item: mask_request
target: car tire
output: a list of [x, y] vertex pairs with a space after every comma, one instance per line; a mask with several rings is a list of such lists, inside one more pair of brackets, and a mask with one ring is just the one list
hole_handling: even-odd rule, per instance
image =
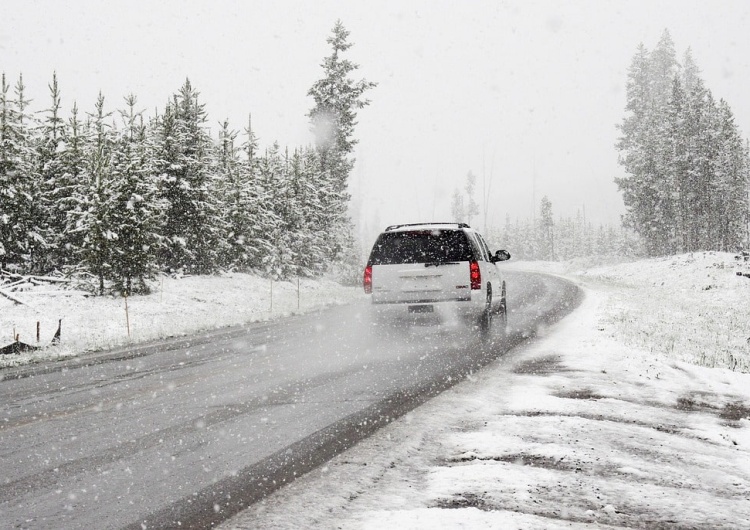
[[479, 319], [479, 328], [480, 332], [483, 336], [488, 335], [492, 327], [493, 314], [492, 305], [492, 291], [491, 286], [488, 285], [487, 290], [487, 295], [485, 307]]
[[507, 303], [506, 284], [503, 280], [501, 290], [501, 300], [498, 308], [498, 312], [500, 320], [500, 326], [503, 331], [505, 331], [507, 327], [508, 320], [507, 307]]

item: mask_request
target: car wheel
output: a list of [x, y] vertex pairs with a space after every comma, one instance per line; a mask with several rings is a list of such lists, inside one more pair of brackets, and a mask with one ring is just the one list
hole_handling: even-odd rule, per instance
[[479, 319], [479, 328], [480, 332], [483, 336], [488, 334], [491, 329], [493, 317], [492, 304], [492, 293], [491, 286], [488, 285], [487, 290], [487, 295], [485, 307]]
[[495, 313], [499, 314], [503, 313], [506, 309], [507, 303], [506, 305], [506, 300], [507, 296], [506, 293], [506, 284], [503, 280], [501, 284], [501, 290], [500, 299], [495, 309]]
[[508, 317], [507, 314], [507, 305], [506, 284], [503, 280], [501, 290], [501, 300], [498, 309], [498, 313], [500, 318], [501, 325], [504, 330], [507, 326]]

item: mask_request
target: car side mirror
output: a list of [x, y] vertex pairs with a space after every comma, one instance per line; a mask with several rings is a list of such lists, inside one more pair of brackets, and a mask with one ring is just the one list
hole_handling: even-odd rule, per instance
[[492, 258], [491, 261], [494, 263], [510, 260], [511, 256], [509, 252], [505, 250], [498, 250]]

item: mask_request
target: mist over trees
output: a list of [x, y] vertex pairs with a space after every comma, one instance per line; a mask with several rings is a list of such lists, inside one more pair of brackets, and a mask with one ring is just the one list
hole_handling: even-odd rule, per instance
[[700, 75], [689, 48], [679, 63], [670, 34], [666, 30], [654, 50], [649, 52], [641, 43], [628, 70], [626, 115], [619, 127], [621, 135], [616, 147], [627, 176], [616, 180], [627, 210], [624, 220], [643, 240], [647, 254], [653, 256], [701, 250], [733, 251], [748, 243], [748, 221], [749, 215], [748, 190], [750, 163], [747, 141], [743, 140], [728, 103], [722, 99], [717, 102]]
[[350, 46], [346, 29], [338, 21], [328, 41], [333, 53], [323, 61], [323, 77], [309, 89], [315, 103], [308, 116], [316, 139], [315, 145], [290, 150], [275, 143], [261, 151], [250, 119], [241, 134], [224, 121], [219, 125], [218, 140], [211, 136], [205, 106], [189, 79], [168, 100], [163, 110], [155, 116], [145, 117], [134, 95], [128, 95], [117, 111], [110, 111], [102, 94], [84, 116], [75, 104], [66, 120], [61, 114], [61, 91], [55, 74], [51, 83], [48, 109], [31, 114], [22, 76], [12, 89], [3, 74], [0, 80], [0, 268], [20, 273], [43, 274], [57, 271], [91, 278], [96, 291], [148, 292], [148, 281], [159, 271], [186, 274], [211, 274], [220, 271], [253, 271], [276, 279], [319, 275], [354, 254], [351, 222], [347, 216], [347, 183], [354, 161], [356, 111], [370, 103], [361, 97], [374, 83], [350, 80], [349, 75], [358, 67], [341, 56]]
[[472, 171], [469, 171], [466, 176], [463, 194], [459, 188], [455, 188], [452, 198], [451, 205], [451, 215], [456, 222], [464, 222], [471, 224], [473, 218], [479, 214], [479, 205], [474, 198], [477, 178]]
[[578, 211], [575, 217], [554, 216], [552, 203], [545, 195], [539, 203], [538, 216], [532, 219], [512, 219], [507, 215], [502, 227], [489, 229], [486, 235], [492, 247], [506, 249], [510, 251], [514, 259], [527, 260], [564, 261], [580, 258], [610, 258], [633, 257], [642, 255], [644, 251], [639, 237], [632, 230], [619, 226], [600, 224], [596, 225], [587, 220], [584, 212]]

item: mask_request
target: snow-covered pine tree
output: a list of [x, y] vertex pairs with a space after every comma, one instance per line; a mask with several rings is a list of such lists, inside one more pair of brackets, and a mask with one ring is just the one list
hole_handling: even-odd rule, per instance
[[9, 88], [4, 73], [0, 81], [0, 199], [0, 265], [5, 267], [11, 264], [26, 272], [37, 271], [41, 268], [47, 244], [44, 238], [43, 213], [39, 203], [40, 183], [33, 150], [32, 133], [33, 124], [27, 110], [29, 102], [25, 97], [25, 87], [21, 75], [14, 89], [15, 99], [10, 99]]
[[[674, 47], [666, 31], [656, 49], [650, 55], [641, 44], [629, 71], [627, 94], [626, 115], [620, 128], [622, 135], [617, 144], [628, 177], [617, 179], [627, 210], [625, 220], [643, 239], [649, 255], [712, 249], [728, 249], [739, 244], [735, 234], [747, 217], [747, 179], [738, 168], [743, 166], [740, 134], [732, 131], [729, 107], [717, 103], [701, 78], [689, 48], [686, 52], [681, 72], [675, 58]], [[665, 97], [666, 80], [671, 80], [671, 92]]]
[[[222, 202], [223, 202], [222, 212], [227, 229], [227, 243], [221, 264], [231, 270], [245, 271], [251, 267], [255, 249], [251, 233], [252, 229], [251, 217], [254, 210], [252, 187], [252, 171], [239, 159], [239, 154], [243, 149], [235, 144], [238, 135], [237, 131], [230, 129], [229, 123], [226, 119], [219, 127], [219, 143], [217, 147], [217, 170], [220, 177]], [[248, 160], [252, 166], [256, 143], [251, 134], [248, 156]]]
[[544, 196], [541, 201], [540, 206], [540, 217], [538, 221], [539, 235], [538, 233], [539, 247], [539, 259], [551, 261], [555, 259], [554, 232], [554, 220], [552, 210], [552, 204], [548, 197]]
[[146, 281], [153, 278], [158, 270], [158, 252], [161, 238], [158, 232], [162, 207], [158, 198], [157, 182], [149, 156], [145, 126], [141, 112], [136, 111], [137, 98], [133, 95], [125, 97], [126, 109], [119, 111], [124, 127], [117, 135], [112, 154], [109, 217], [113, 232], [116, 236], [111, 239], [109, 248], [111, 268], [110, 274], [116, 290], [127, 293], [146, 293], [150, 290]]
[[314, 148], [307, 146], [302, 153], [302, 176], [300, 180], [300, 191], [304, 212], [303, 216], [307, 234], [304, 246], [303, 267], [314, 276], [322, 274], [328, 267], [328, 257], [334, 252], [330, 247], [334, 242], [321, 227], [328, 225], [326, 205], [337, 201], [328, 197], [333, 193], [332, 186], [324, 184], [330, 176], [322, 171], [318, 153]]
[[20, 147], [18, 141], [14, 119], [14, 114], [5, 73], [0, 78], [0, 268], [5, 269], [10, 265], [18, 265], [21, 260], [20, 248], [21, 244], [19, 230], [22, 204], [19, 196], [22, 191], [20, 184], [18, 164]]
[[672, 154], [667, 178], [673, 191], [673, 226], [675, 231], [673, 241], [673, 251], [683, 251], [687, 246], [688, 225], [691, 221], [691, 215], [689, 207], [689, 197], [691, 193], [687, 179], [690, 161], [689, 137], [686, 125], [686, 96], [680, 76], [675, 76], [672, 88], [672, 95], [668, 103], [667, 116], [668, 121], [667, 136]]
[[350, 197], [347, 192], [348, 178], [354, 163], [351, 155], [357, 142], [354, 136], [354, 128], [356, 124], [357, 111], [371, 103], [363, 97], [364, 93], [377, 85], [364, 79], [356, 81], [349, 76], [360, 66], [342, 56], [353, 45], [348, 42], [349, 33], [340, 20], [335, 23], [331, 36], [327, 40], [331, 47], [331, 54], [324, 59], [323, 64], [324, 76], [313, 84], [308, 93], [314, 100], [315, 104], [308, 114], [315, 139], [315, 144], [318, 151], [322, 171], [330, 176], [325, 182], [333, 187], [328, 198], [338, 200], [340, 204], [327, 204], [327, 215], [323, 220], [327, 223], [318, 229], [328, 232], [330, 237], [341, 239], [329, 247], [333, 253], [328, 257], [335, 260], [344, 249], [352, 232], [347, 213], [347, 205]]
[[78, 249], [80, 270], [92, 274], [97, 280], [97, 290], [100, 295], [105, 293], [105, 280], [110, 276], [112, 269], [110, 250], [110, 243], [116, 236], [116, 228], [112, 223], [111, 159], [114, 143], [113, 127], [108, 123], [111, 113], [104, 110], [104, 97], [100, 92], [95, 107], [95, 112], [89, 116], [84, 132], [86, 139], [84, 146], [84, 172], [80, 177], [80, 183], [73, 195], [74, 208], [69, 213], [69, 230], [71, 237], [79, 242]]
[[650, 255], [659, 255], [671, 252], [675, 233], [674, 218], [673, 190], [670, 186], [671, 155], [667, 130], [669, 126], [667, 106], [673, 90], [673, 80], [678, 67], [670, 34], [665, 31], [655, 50], [650, 54], [641, 43], [629, 67], [626, 91], [626, 116], [619, 127], [622, 134], [616, 146], [621, 153], [620, 161], [629, 176], [615, 180], [622, 192], [626, 209], [625, 222], [644, 238]]
[[264, 225], [265, 231], [264, 237], [268, 243], [266, 251], [260, 259], [264, 274], [274, 279], [285, 279], [289, 273], [284, 262], [285, 252], [283, 248], [286, 242], [284, 220], [280, 212], [281, 204], [281, 199], [285, 194], [283, 178], [283, 161], [279, 151], [279, 143], [274, 143], [259, 160], [258, 169], [258, 175], [261, 186], [262, 200], [265, 204], [270, 205]]
[[472, 171], [468, 171], [466, 177], [466, 181], [464, 189], [467, 197], [466, 206], [466, 221], [470, 226], [473, 218], [479, 214], [479, 206], [474, 197], [476, 185], [476, 176]]
[[715, 165], [716, 179], [712, 209], [717, 217], [717, 249], [723, 251], [735, 251], [743, 246], [750, 207], [748, 196], [750, 161], [746, 147], [741, 137], [732, 112], [727, 102], [722, 99], [719, 104], [718, 158]]
[[[674, 189], [670, 173], [672, 162], [672, 153], [668, 131], [669, 127], [668, 103], [672, 95], [674, 78], [679, 68], [673, 42], [669, 33], [666, 29], [649, 59], [651, 107], [647, 119], [648, 148], [653, 156], [653, 168], [649, 175], [654, 193], [653, 218], [649, 224], [649, 239], [656, 254], [671, 254], [675, 252], [676, 232], [675, 219]], [[593, 237], [593, 229], [589, 234], [589, 242]]]
[[50, 246], [45, 237], [48, 223], [44, 207], [42, 203], [43, 185], [40, 169], [36, 161], [35, 142], [34, 135], [36, 124], [34, 116], [29, 113], [29, 106], [31, 100], [26, 99], [26, 88], [21, 74], [14, 88], [17, 131], [21, 148], [19, 161], [23, 192], [23, 199], [26, 204], [24, 213], [25, 237], [24, 245], [25, 252], [26, 270], [39, 273], [44, 272]]
[[288, 197], [288, 210], [285, 216], [286, 220], [287, 230], [291, 237], [289, 241], [294, 264], [294, 276], [311, 276], [310, 261], [310, 245], [311, 233], [307, 217], [311, 213], [308, 209], [308, 196], [305, 184], [304, 160], [299, 149], [295, 149], [292, 154], [286, 153], [286, 170], [288, 182], [287, 189]]
[[218, 186], [212, 166], [212, 141], [206, 129], [207, 118], [204, 105], [198, 101], [199, 94], [192, 88], [191, 81], [187, 80], [168, 105], [160, 121], [159, 137], [156, 147], [156, 165], [160, 180], [161, 198], [165, 200], [166, 208], [162, 233], [165, 239], [161, 261], [168, 270], [181, 270], [188, 273], [203, 274], [217, 272], [225, 244], [225, 225], [221, 222]]
[[40, 205], [43, 211], [45, 222], [45, 239], [49, 245], [45, 263], [42, 268], [46, 271], [69, 265], [73, 262], [73, 256], [65, 244], [66, 212], [70, 203], [69, 199], [75, 183], [68, 178], [70, 174], [65, 170], [64, 153], [67, 148], [64, 138], [67, 134], [65, 121], [61, 115], [61, 97], [56, 74], [54, 72], [52, 81], [49, 86], [51, 103], [49, 108], [43, 111], [36, 140], [36, 161], [41, 181]]
[[56, 246], [57, 266], [68, 271], [72, 271], [78, 268], [85, 238], [85, 231], [79, 229], [79, 221], [82, 221], [89, 199], [90, 176], [86, 159], [87, 142], [86, 127], [78, 118], [78, 107], [74, 102], [71, 114], [63, 131], [62, 141], [57, 145], [60, 149], [60, 161], [63, 172], [60, 187], [64, 189], [56, 198], [56, 206], [64, 215], [64, 228], [55, 236]]
[[464, 202], [464, 198], [460, 190], [456, 188], [453, 193], [451, 201], [451, 214], [454, 222], [466, 222], [466, 207]]
[[621, 133], [616, 146], [620, 153], [619, 161], [628, 175], [614, 180], [622, 193], [626, 211], [623, 220], [626, 225], [630, 226], [647, 241], [649, 226], [654, 216], [655, 193], [650, 176], [653, 172], [653, 156], [649, 148], [648, 122], [651, 104], [649, 68], [649, 53], [643, 44], [640, 44], [629, 68], [626, 89], [626, 114], [622, 122], [618, 127]]
[[236, 231], [238, 242], [235, 246], [235, 250], [242, 252], [235, 256], [235, 266], [241, 270], [262, 270], [263, 259], [271, 252], [272, 242], [268, 235], [272, 229], [275, 221], [264, 184], [260, 177], [260, 165], [261, 161], [258, 155], [258, 139], [252, 127], [252, 117], [248, 116], [248, 125], [245, 129], [245, 140], [241, 147], [245, 155], [238, 168], [239, 186], [237, 198], [237, 224], [231, 229]]

